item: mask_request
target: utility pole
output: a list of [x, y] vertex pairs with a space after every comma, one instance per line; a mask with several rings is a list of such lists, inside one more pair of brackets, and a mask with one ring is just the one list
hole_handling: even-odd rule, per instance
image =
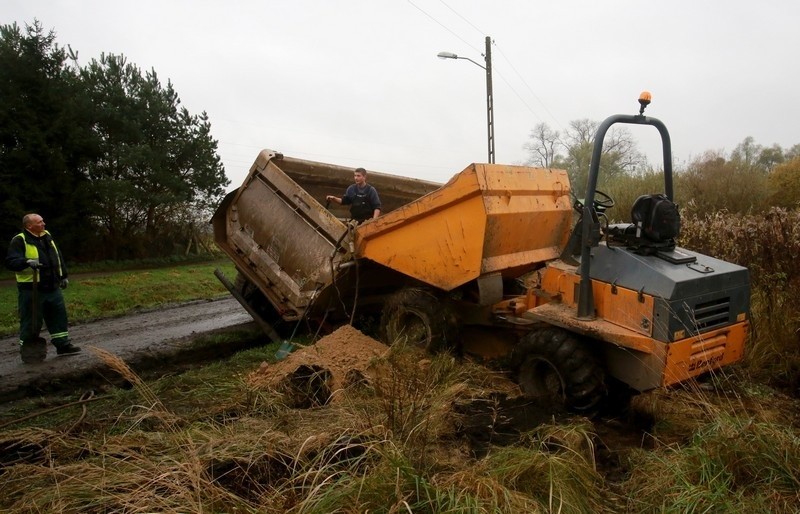
[[491, 55], [491, 40], [489, 36], [486, 36], [485, 41], [486, 84], [487, 98], [487, 124], [488, 146], [488, 163], [495, 163], [494, 127], [493, 106], [492, 74]]
[[494, 129], [493, 102], [492, 77], [491, 52], [491, 40], [490, 36], [486, 36], [485, 41], [485, 52], [484, 56], [485, 62], [485, 66], [467, 57], [463, 57], [451, 52], [440, 52], [437, 56], [442, 59], [463, 59], [469, 61], [485, 70], [486, 78], [487, 114], [487, 131], [488, 153], [488, 162], [494, 164], [495, 160]]

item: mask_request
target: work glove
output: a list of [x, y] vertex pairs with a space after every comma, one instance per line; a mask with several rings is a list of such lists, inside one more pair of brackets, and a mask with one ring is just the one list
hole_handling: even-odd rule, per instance
[[66, 278], [62, 278], [59, 284], [60, 289], [65, 289], [68, 287], [69, 283], [68, 279]]
[[38, 259], [29, 259], [25, 262], [27, 262], [28, 266], [32, 268], [33, 269], [38, 269], [42, 266], [41, 265]]

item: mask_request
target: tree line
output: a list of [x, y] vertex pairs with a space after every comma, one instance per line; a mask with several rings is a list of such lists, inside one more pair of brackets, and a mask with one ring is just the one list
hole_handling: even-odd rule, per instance
[[0, 223], [4, 246], [19, 229], [22, 215], [32, 211], [42, 215], [68, 256], [77, 261], [166, 257], [185, 247], [206, 224], [211, 209], [220, 201], [229, 182], [225, 175], [207, 114], [192, 115], [182, 104], [171, 82], [163, 84], [154, 70], [144, 72], [122, 55], [103, 54], [81, 67], [72, 48], [59, 46], [53, 30], [46, 31], [38, 20], [22, 28], [15, 23], [0, 26], [0, 178]]
[[[68, 257], [79, 261], [165, 257], [188, 245], [197, 232], [205, 230], [210, 211], [219, 203], [228, 184], [206, 112], [193, 116], [181, 103], [171, 81], [163, 85], [154, 69], [144, 72], [121, 55], [103, 54], [80, 67], [75, 52], [57, 44], [55, 33], [35, 21], [21, 29], [16, 23], [0, 26], [0, 185], [0, 223], [3, 245], [19, 230], [22, 214], [38, 211], [55, 231]], [[682, 165], [674, 165], [676, 198], [682, 206], [700, 214], [725, 210], [737, 213], [759, 213], [776, 206], [790, 208], [800, 206], [800, 143], [786, 150], [778, 145], [763, 147], [748, 137], [728, 155], [712, 150]], [[609, 214], [623, 220], [638, 194], [662, 191], [660, 171], [647, 162], [627, 128], [614, 126], [605, 137], [598, 187], [616, 197], [619, 207]], [[567, 169], [575, 194], [583, 195], [598, 122], [582, 118], [559, 132], [542, 122], [532, 130], [526, 145], [529, 165]]]
[[[691, 210], [692, 214], [703, 215], [724, 211], [739, 214], [761, 214], [775, 207], [791, 209], [800, 207], [800, 143], [786, 149], [779, 145], [761, 146], [749, 135], [728, 154], [721, 151], [709, 151], [682, 164], [673, 162], [675, 197], [682, 208]], [[618, 221], [630, 221], [625, 218], [638, 195], [663, 191], [663, 169], [653, 167], [638, 149], [630, 132], [626, 127], [613, 126], [605, 136], [597, 187], [617, 199], [617, 208], [608, 213]], [[527, 165], [567, 169], [574, 193], [579, 197], [584, 193], [592, 154], [595, 133], [600, 123], [585, 119], [573, 121], [562, 131], [555, 130], [545, 123], [538, 124], [531, 132], [524, 148], [528, 153]]]

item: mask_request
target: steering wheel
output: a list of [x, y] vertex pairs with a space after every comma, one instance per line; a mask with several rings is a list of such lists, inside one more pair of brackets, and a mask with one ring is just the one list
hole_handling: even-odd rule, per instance
[[597, 190], [595, 192], [595, 197], [593, 203], [596, 209], [600, 209], [604, 210], [612, 207], [615, 205], [615, 201], [607, 194], [601, 191]]
[[[604, 211], [614, 206], [615, 202], [611, 196], [599, 190], [595, 190], [595, 197], [593, 201], [593, 205], [597, 211]], [[574, 208], [579, 211], [582, 211], [584, 199], [574, 198]]]

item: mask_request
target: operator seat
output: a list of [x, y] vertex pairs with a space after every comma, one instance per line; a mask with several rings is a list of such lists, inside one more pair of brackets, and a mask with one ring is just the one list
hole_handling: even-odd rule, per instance
[[639, 196], [631, 208], [631, 224], [616, 224], [608, 226], [608, 235], [611, 240], [628, 246], [638, 253], [649, 255], [657, 252], [670, 251], [675, 248], [675, 240], [680, 232], [680, 217], [677, 205], [663, 194], [652, 194]]

